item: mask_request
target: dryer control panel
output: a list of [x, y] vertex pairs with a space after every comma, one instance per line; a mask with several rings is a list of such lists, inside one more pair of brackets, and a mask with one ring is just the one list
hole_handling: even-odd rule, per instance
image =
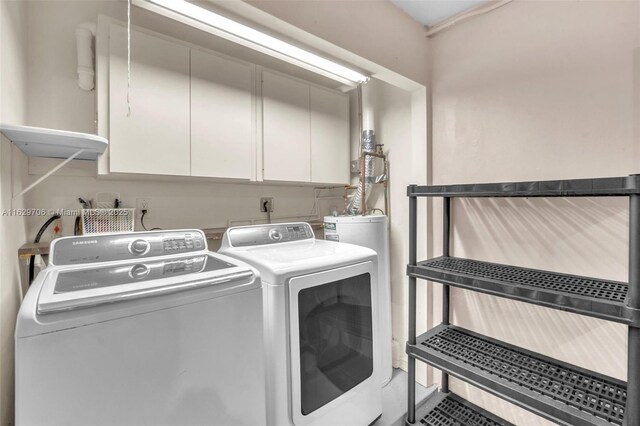
[[225, 240], [222, 244], [227, 244], [233, 247], [241, 247], [282, 243], [310, 239], [314, 239], [314, 234], [311, 226], [307, 223], [286, 223], [282, 224], [272, 224], [244, 227], [230, 228], [225, 234]]
[[179, 231], [164, 231], [118, 234], [91, 235], [75, 237], [62, 238], [54, 241], [51, 248], [51, 265], [77, 265], [96, 262], [128, 260], [146, 258], [158, 256], [199, 252], [207, 250], [206, 240], [203, 232], [199, 230], [183, 230]]

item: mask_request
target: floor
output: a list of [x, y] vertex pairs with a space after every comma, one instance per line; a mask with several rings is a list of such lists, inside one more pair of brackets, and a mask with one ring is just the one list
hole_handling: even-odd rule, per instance
[[[394, 369], [392, 378], [388, 385], [383, 388], [382, 393], [383, 414], [379, 421], [375, 423], [375, 426], [400, 426], [404, 424], [404, 417], [407, 411], [407, 373], [399, 369]], [[416, 405], [421, 405], [436, 389], [435, 385], [427, 388], [416, 383]]]

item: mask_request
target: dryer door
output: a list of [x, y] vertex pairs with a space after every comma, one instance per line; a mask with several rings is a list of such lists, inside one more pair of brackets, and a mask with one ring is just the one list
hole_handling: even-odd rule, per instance
[[377, 313], [375, 294], [376, 277], [373, 263], [366, 262], [360, 264], [293, 278], [289, 282], [292, 396], [292, 418], [297, 426], [309, 423], [338, 408], [374, 378], [374, 341]]

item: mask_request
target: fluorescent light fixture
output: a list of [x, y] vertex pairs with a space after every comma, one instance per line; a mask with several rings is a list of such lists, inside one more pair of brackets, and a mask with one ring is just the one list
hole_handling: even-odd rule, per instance
[[259, 31], [184, 0], [134, 0], [134, 4], [141, 7], [163, 15], [202, 30], [304, 68], [349, 85], [353, 85], [366, 82], [370, 78], [346, 67]]

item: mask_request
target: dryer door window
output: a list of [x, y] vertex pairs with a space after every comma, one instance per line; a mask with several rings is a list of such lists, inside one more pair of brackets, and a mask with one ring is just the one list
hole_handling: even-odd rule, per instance
[[356, 268], [331, 271], [330, 280], [322, 280], [317, 276], [299, 277], [290, 281], [291, 331], [291, 348], [294, 388], [294, 416], [312, 417], [320, 411], [328, 410], [350, 391], [372, 377], [374, 368], [373, 352], [374, 314], [372, 307], [372, 283], [371, 272], [361, 264]]
[[300, 374], [300, 394], [301, 414], [307, 415], [326, 405], [363, 382], [373, 374], [373, 328], [371, 278], [369, 272], [302, 289], [297, 293], [297, 308]]

